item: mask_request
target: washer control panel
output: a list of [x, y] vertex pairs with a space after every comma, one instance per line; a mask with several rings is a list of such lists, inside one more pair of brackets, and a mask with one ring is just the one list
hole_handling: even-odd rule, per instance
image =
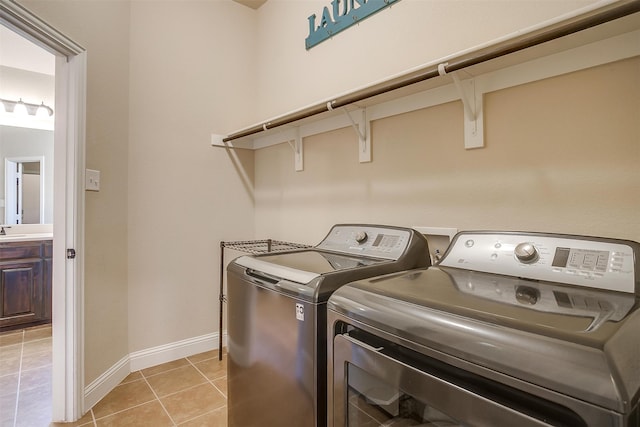
[[346, 253], [362, 256], [366, 256], [396, 260], [400, 258], [407, 248], [409, 244], [411, 236], [410, 229], [362, 225], [335, 225], [326, 237], [316, 248]]
[[635, 278], [635, 253], [639, 245], [635, 242], [620, 240], [540, 233], [461, 232], [457, 234], [439, 265], [537, 280], [541, 280], [630, 293], [636, 293]]

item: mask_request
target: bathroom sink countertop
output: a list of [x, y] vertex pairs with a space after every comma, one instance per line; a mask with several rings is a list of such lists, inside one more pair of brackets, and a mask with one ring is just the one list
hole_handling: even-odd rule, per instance
[[0, 243], [7, 242], [33, 241], [42, 240], [52, 240], [54, 234], [49, 232], [50, 233], [28, 233], [20, 234], [18, 233], [14, 234], [0, 235]]

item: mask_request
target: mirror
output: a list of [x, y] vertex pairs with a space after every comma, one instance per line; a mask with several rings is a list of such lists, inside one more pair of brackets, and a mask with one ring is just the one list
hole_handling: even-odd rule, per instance
[[[0, 224], [51, 224], [53, 220], [53, 152], [54, 146], [53, 117], [20, 116], [0, 107]], [[0, 99], [15, 101], [22, 99], [25, 103], [54, 105], [55, 81], [55, 56], [34, 44], [25, 38], [0, 24], [0, 82]]]
[[0, 221], [5, 224], [51, 224], [53, 219], [53, 131], [6, 126], [0, 126], [0, 158], [5, 161], [1, 164], [0, 183]]

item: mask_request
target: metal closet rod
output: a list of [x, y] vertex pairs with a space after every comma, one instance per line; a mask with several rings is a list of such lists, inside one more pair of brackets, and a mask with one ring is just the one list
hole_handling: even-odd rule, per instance
[[[493, 49], [488, 50], [482, 49], [467, 56], [444, 65], [444, 71], [448, 73], [460, 70], [538, 45], [627, 16], [640, 11], [640, 0], [631, 0], [622, 4], [617, 4], [610, 8], [587, 16], [583, 16], [550, 30], [532, 34]], [[221, 141], [227, 142], [249, 136], [338, 108], [440, 76], [438, 65], [430, 69], [424, 70], [410, 76], [398, 79], [370, 88], [340, 97], [332, 101], [316, 105], [281, 117], [264, 124], [256, 126], [231, 134]]]

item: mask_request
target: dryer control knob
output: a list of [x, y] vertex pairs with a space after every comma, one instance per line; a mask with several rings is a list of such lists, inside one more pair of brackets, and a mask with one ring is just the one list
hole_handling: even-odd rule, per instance
[[532, 244], [528, 242], [524, 242], [517, 245], [514, 250], [515, 255], [518, 260], [523, 263], [532, 263], [538, 260], [539, 254], [537, 248]]
[[360, 244], [365, 243], [368, 237], [367, 233], [363, 231], [358, 231], [360, 232], [356, 232], [355, 237], [356, 242], [357, 242]]

